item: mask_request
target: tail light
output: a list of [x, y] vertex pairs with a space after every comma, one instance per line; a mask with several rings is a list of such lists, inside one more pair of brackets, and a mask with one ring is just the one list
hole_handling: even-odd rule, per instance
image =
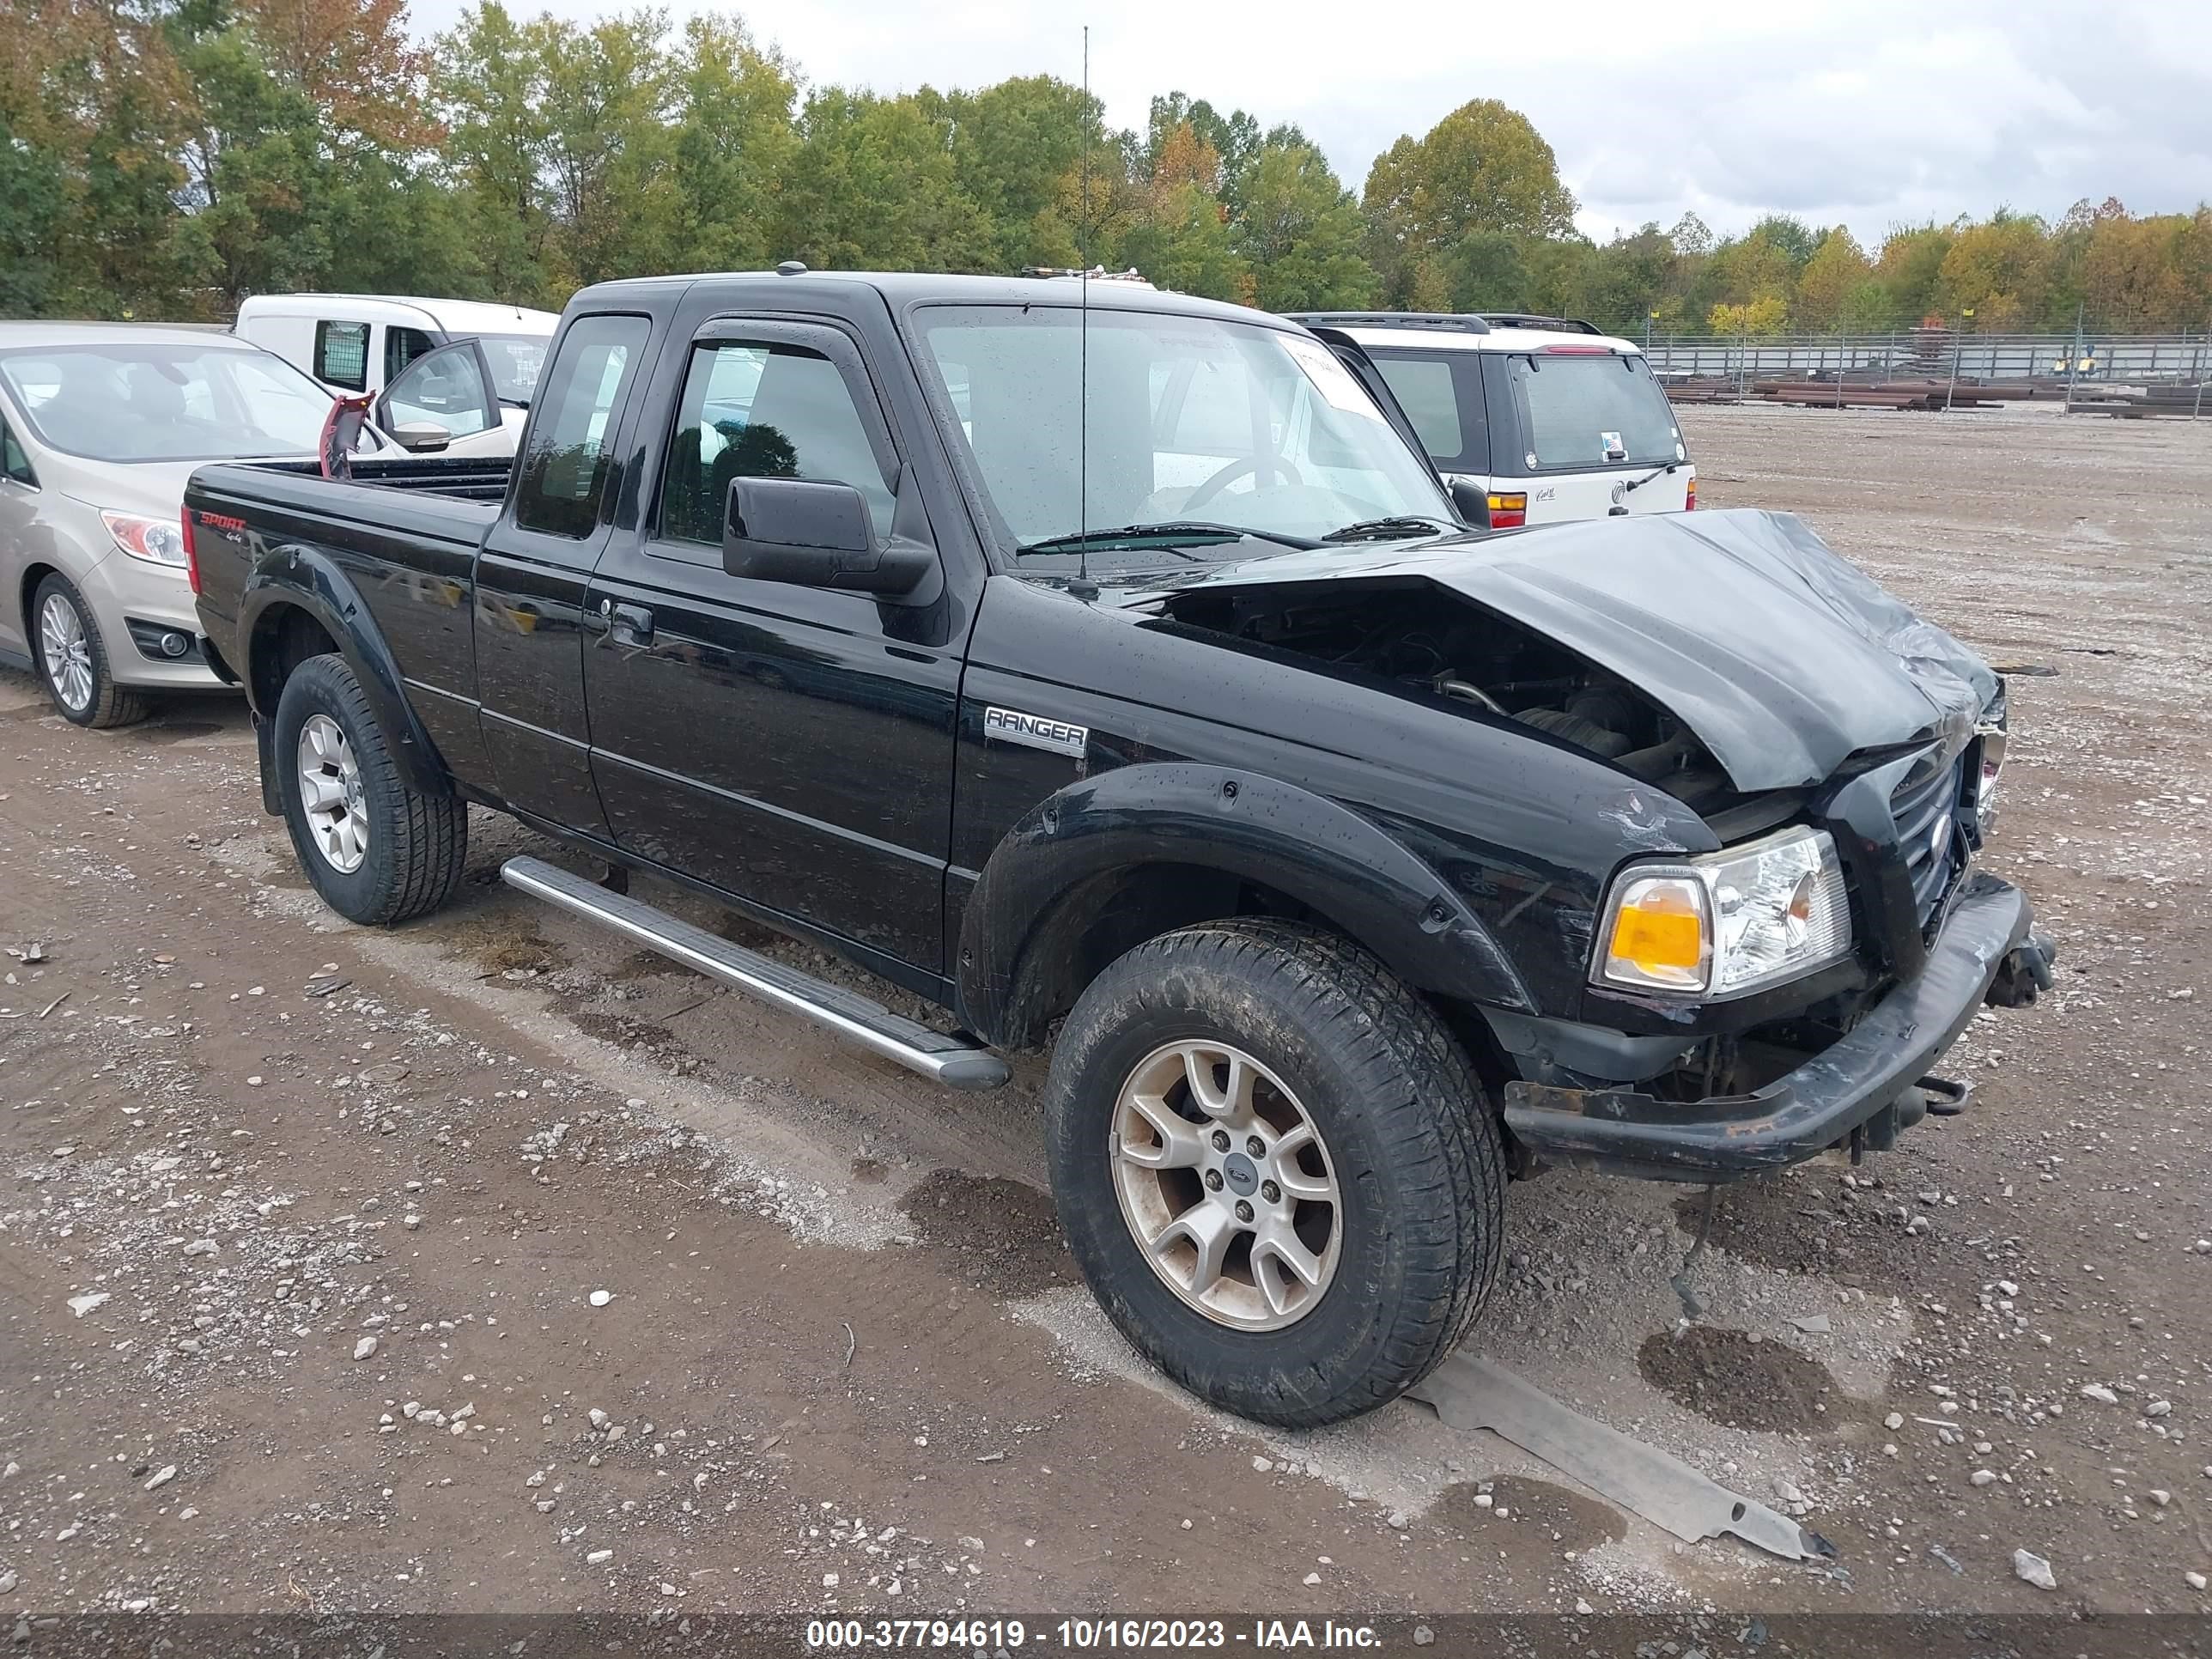
[[1695, 477], [1692, 476], [1686, 481], [1686, 499], [1683, 511], [1694, 511], [1697, 507], [1697, 482]]
[[180, 512], [180, 532], [191, 591], [197, 597], [201, 592], [201, 575], [197, 556], [193, 513], [188, 506]]
[[1495, 529], [1525, 526], [1528, 498], [1525, 492], [1502, 493], [1493, 492], [1487, 495], [1487, 506], [1491, 527]]

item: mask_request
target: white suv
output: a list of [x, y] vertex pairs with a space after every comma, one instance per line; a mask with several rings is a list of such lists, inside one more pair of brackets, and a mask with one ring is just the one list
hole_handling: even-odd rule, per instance
[[1308, 313], [1291, 316], [1331, 344], [1374, 391], [1376, 374], [1407, 417], [1446, 483], [1466, 483], [1486, 497], [1492, 527], [1695, 508], [1695, 475], [1669, 402], [1636, 343], [1601, 334], [1588, 323], [1515, 313]]

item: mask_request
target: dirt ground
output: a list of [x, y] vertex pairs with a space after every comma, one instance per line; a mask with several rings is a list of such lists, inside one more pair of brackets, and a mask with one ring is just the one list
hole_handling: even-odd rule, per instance
[[[1684, 1547], [1489, 1436], [1457, 1434], [1410, 1402], [1323, 1434], [1266, 1434], [1194, 1406], [1136, 1363], [1076, 1283], [1042, 1191], [1033, 1060], [994, 1096], [947, 1094], [501, 888], [498, 861], [544, 842], [479, 814], [464, 897], [450, 912], [390, 933], [353, 929], [318, 906], [257, 800], [251, 732], [237, 704], [188, 701], [114, 734], [66, 727], [21, 676], [1, 675], [0, 1025], [0, 1619], [20, 1612], [568, 1609], [928, 1613], [1976, 1610], [2109, 1614], [2202, 1610], [2212, 1549], [2212, 1184], [2201, 1087], [2212, 994], [2206, 857], [2212, 846], [2212, 424], [1717, 408], [1685, 411], [1706, 504], [1788, 508], [2016, 676], [2003, 818], [1985, 863], [2027, 884], [2063, 951], [2057, 992], [2023, 1014], [1983, 1015], [1948, 1069], [1975, 1082], [1973, 1105], [1854, 1172], [1831, 1160], [1725, 1194], [1695, 1279], [1705, 1316], [1685, 1331], [1674, 1291], [1695, 1202], [1666, 1188], [1555, 1173], [1514, 1189], [1509, 1273], [1474, 1346], [1545, 1389], [1816, 1528], [1837, 1559], [1788, 1566], [1729, 1539]], [[759, 944], [734, 920], [657, 891], [648, 896]], [[2049, 1560], [2055, 1592], [2015, 1576], [2019, 1548]]]

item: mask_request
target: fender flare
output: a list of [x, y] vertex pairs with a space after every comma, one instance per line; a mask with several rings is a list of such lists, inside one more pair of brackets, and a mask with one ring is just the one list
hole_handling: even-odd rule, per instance
[[[334, 641], [392, 741], [392, 751], [412, 787], [428, 794], [450, 795], [454, 792], [450, 772], [405, 696], [404, 677], [357, 586], [328, 553], [312, 546], [288, 544], [264, 547], [249, 570], [240, 606], [235, 636], [244, 644], [245, 662], [236, 665], [260, 728], [270, 730], [276, 711], [273, 699], [264, 708], [255, 659], [269, 642], [264, 638], [263, 620], [277, 606], [292, 606], [309, 614]], [[264, 764], [264, 794], [271, 775]]]
[[1041, 802], [999, 842], [963, 912], [957, 968], [957, 1010], [969, 1027], [992, 1042], [1019, 1047], [1036, 1042], [1054, 1010], [1038, 1006], [1040, 952], [1071, 952], [1099, 911], [1069, 901], [1109, 874], [1143, 866], [1181, 866], [1266, 886], [1295, 900], [1370, 950], [1411, 986], [1531, 1013], [1535, 1002], [1488, 928], [1443, 876], [1370, 819], [1329, 799], [1266, 775], [1215, 765], [1168, 763], [1126, 766], [1071, 784]]

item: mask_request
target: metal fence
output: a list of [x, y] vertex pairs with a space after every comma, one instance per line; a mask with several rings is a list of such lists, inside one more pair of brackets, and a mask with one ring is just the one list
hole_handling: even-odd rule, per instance
[[1650, 368], [1663, 379], [1751, 380], [1790, 377], [1858, 380], [1949, 378], [1981, 382], [2034, 380], [2108, 385], [2196, 385], [2212, 374], [2212, 336], [2199, 332], [2149, 335], [2100, 333], [1976, 334], [1932, 326], [1881, 333], [1778, 336], [1654, 336], [1645, 343]]

